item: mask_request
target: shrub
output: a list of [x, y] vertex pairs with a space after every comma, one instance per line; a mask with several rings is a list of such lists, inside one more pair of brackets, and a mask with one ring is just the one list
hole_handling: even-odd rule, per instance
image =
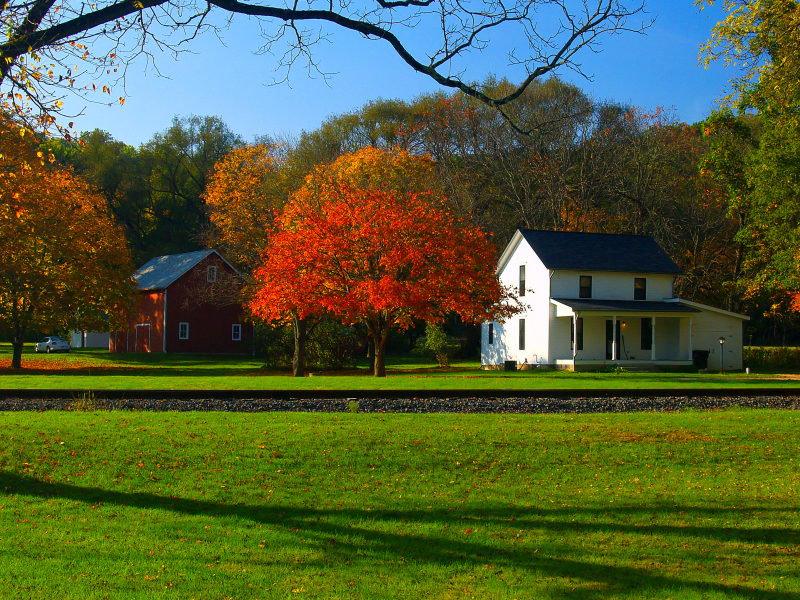
[[744, 366], [759, 370], [773, 371], [786, 370], [800, 370], [800, 348], [794, 347], [745, 347], [743, 350], [743, 358]]
[[[356, 330], [330, 319], [323, 319], [318, 323], [309, 323], [309, 330], [306, 347], [306, 365], [307, 369], [336, 370], [355, 365], [360, 344]], [[256, 338], [255, 343], [256, 355], [264, 360], [266, 366], [282, 369], [291, 368], [294, 351], [294, 332], [292, 326], [276, 326], [260, 324], [256, 327]]]

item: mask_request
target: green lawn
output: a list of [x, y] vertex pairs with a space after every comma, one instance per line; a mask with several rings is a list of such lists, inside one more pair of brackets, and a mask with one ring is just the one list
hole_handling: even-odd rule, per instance
[[774, 373], [750, 374], [688, 373], [672, 374], [612, 373], [575, 373], [564, 371], [523, 371], [511, 373], [480, 370], [478, 361], [455, 361], [450, 369], [439, 369], [431, 362], [419, 358], [389, 357], [386, 378], [373, 378], [365, 363], [351, 371], [326, 373], [315, 377], [293, 378], [288, 372], [265, 369], [258, 359], [247, 357], [147, 354], [113, 354], [100, 350], [78, 350], [58, 355], [41, 355], [33, 353], [32, 346], [26, 348], [22, 371], [10, 370], [10, 345], [0, 345], [0, 388], [52, 389], [146, 389], [330, 390], [351, 389], [357, 390], [514, 389], [583, 389], [612, 388], [631, 389], [650, 388], [797, 387], [797, 379]]
[[0, 414], [0, 595], [4, 598], [114, 599], [119, 598], [275, 599], [298, 598], [415, 599], [419, 598], [544, 599], [741, 599], [786, 600], [800, 598], [800, 517], [798, 513], [800, 418], [794, 411], [734, 411], [549, 416], [61, 412]]

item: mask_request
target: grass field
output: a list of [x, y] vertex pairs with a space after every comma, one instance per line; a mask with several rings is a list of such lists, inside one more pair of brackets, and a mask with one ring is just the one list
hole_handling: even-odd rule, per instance
[[535, 416], [62, 412], [0, 414], [0, 598], [123, 598], [272, 599], [301, 598], [664, 599], [794, 599], [800, 597], [799, 415], [793, 412], [735, 410], [665, 414]]
[[647, 374], [641, 373], [575, 373], [564, 371], [524, 371], [509, 373], [498, 371], [481, 371], [477, 361], [454, 361], [449, 369], [439, 369], [433, 363], [417, 358], [390, 357], [387, 362], [387, 378], [374, 378], [365, 364], [349, 371], [325, 373], [315, 377], [295, 378], [286, 372], [264, 369], [261, 361], [251, 357], [145, 354], [112, 354], [102, 350], [77, 350], [66, 354], [50, 355], [34, 354], [31, 345], [23, 356], [23, 370], [16, 371], [9, 368], [11, 356], [10, 345], [0, 345], [0, 388], [47, 389], [157, 389], [324, 390], [351, 389], [357, 390], [474, 389], [539, 389], [646, 388], [793, 387], [799, 385], [796, 376], [778, 374], [710, 373]]

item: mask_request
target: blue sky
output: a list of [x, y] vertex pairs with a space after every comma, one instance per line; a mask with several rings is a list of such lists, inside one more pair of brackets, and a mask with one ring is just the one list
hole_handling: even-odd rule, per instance
[[[174, 115], [214, 115], [223, 119], [231, 129], [250, 140], [259, 135], [290, 135], [314, 129], [328, 116], [354, 110], [377, 98], [410, 100], [419, 94], [437, 90], [438, 86], [403, 63], [385, 43], [367, 40], [346, 31], [331, 29], [330, 41], [318, 46], [315, 57], [326, 71], [335, 73], [327, 83], [318, 75], [310, 76], [299, 66], [292, 72], [288, 83], [269, 85], [283, 74], [275, 72], [276, 57], [253, 54], [260, 43], [254, 23], [242, 18], [222, 33], [222, 43], [211, 34], [194, 41], [176, 61], [170, 54], [155, 55], [160, 76], [142, 60], [129, 66], [126, 90], [114, 89], [113, 97], [126, 96], [125, 106], [87, 105], [82, 116], [74, 119], [76, 131], [101, 128], [127, 144], [139, 145], [169, 126]], [[705, 69], [698, 65], [698, 48], [709, 36], [711, 28], [724, 14], [716, 7], [701, 12], [688, 0], [648, 0], [643, 18], [657, 20], [645, 35], [625, 33], [602, 39], [602, 52], [597, 54], [587, 51], [578, 57], [585, 73], [592, 76], [591, 82], [569, 71], [561, 73], [562, 78], [575, 83], [596, 99], [608, 99], [649, 109], [658, 107], [673, 108], [680, 119], [691, 123], [708, 116], [732, 74], [718, 65]], [[508, 65], [504, 48], [469, 57], [469, 77], [481, 81], [489, 73], [516, 81], [523, 76]], [[71, 102], [67, 106], [74, 111], [85, 105]], [[413, 32], [421, 43], [423, 31]]]

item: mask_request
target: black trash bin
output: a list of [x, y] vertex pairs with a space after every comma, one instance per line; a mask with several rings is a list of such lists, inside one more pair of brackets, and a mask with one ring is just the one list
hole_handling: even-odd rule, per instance
[[704, 370], [708, 368], [708, 360], [710, 352], [709, 350], [692, 350], [692, 358], [694, 367], [700, 370]]
[[506, 360], [504, 363], [504, 371], [516, 371], [517, 369], [517, 362], [514, 360]]

